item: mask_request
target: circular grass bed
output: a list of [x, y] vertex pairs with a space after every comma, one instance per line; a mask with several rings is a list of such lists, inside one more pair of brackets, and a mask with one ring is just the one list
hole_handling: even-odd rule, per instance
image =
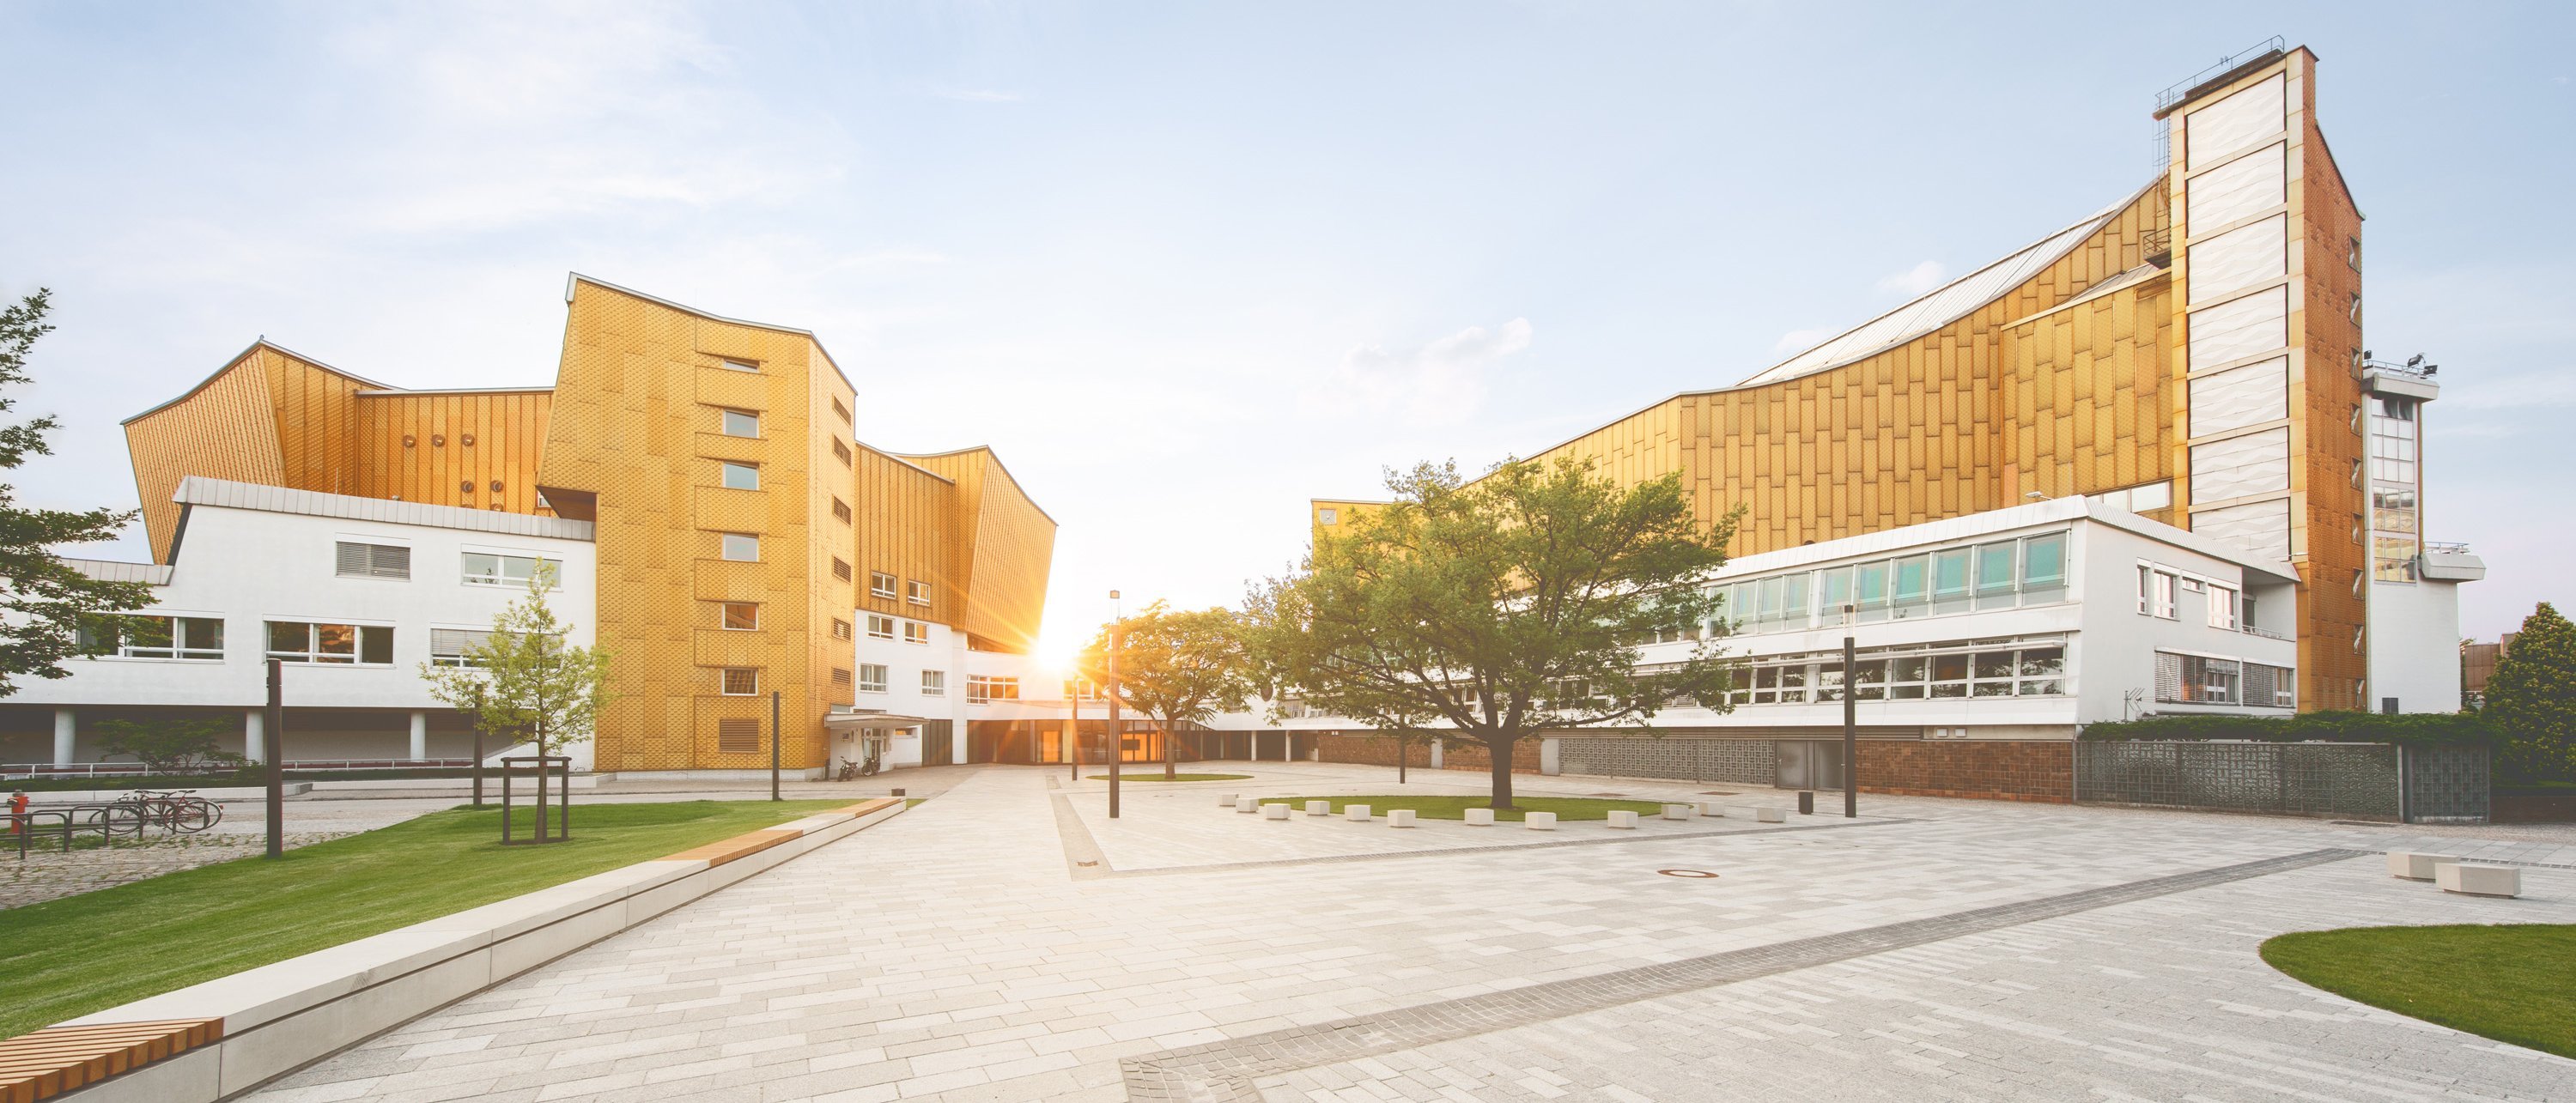
[[[1168, 778], [1160, 772], [1146, 773], [1123, 773], [1119, 776], [1121, 781], [1174, 782], [1199, 782], [1249, 779], [1252, 775], [1229, 773], [1179, 773]], [[1109, 774], [1089, 775], [1090, 780], [1109, 781]]]
[[[1377, 794], [1273, 798], [1261, 797], [1259, 803], [1288, 803], [1302, 811], [1308, 800], [1328, 800], [1337, 816], [1348, 804], [1367, 804], [1374, 815], [1382, 816], [1389, 810], [1410, 809], [1421, 819], [1462, 820], [1466, 809], [1491, 807], [1489, 796], [1398, 794]], [[1659, 815], [1663, 805], [1647, 801], [1545, 796], [1515, 796], [1512, 809], [1496, 812], [1497, 821], [1522, 821], [1526, 812], [1554, 812], [1560, 821], [1606, 820], [1609, 811], [1634, 811], [1644, 815]]]
[[2266, 962], [2290, 977], [2349, 999], [2495, 1040], [2576, 1059], [2576, 960], [2576, 925], [2533, 924], [2354, 928], [2284, 934], [2265, 941], [2259, 951]]

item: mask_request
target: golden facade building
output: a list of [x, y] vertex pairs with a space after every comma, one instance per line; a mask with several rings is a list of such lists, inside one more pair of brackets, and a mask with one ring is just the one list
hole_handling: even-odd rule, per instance
[[[2370, 640], [2364, 630], [2371, 552], [2366, 514], [2361, 216], [2319, 126], [2315, 55], [2305, 48], [2265, 49], [2162, 96], [2153, 111], [2166, 133], [2167, 163], [2128, 195], [1974, 272], [1730, 386], [1678, 394], [1536, 454], [1536, 458], [1580, 457], [1626, 483], [1679, 473], [1705, 519], [1748, 506], [1731, 552], [1747, 555], [1999, 509], [2042, 497], [2102, 496], [2115, 505], [2295, 568], [2300, 708], [2366, 708]], [[1309, 511], [1318, 533], [1366, 502], [1316, 499]]]
[[[560, 366], [553, 386], [429, 391], [389, 387], [260, 341], [187, 393], [125, 423], [155, 563], [171, 564], [182, 535], [181, 484], [191, 476], [336, 495], [567, 519], [592, 526], [597, 641], [612, 652], [612, 700], [591, 749], [596, 770], [766, 769], [772, 692], [778, 693], [787, 767], [826, 767], [834, 745], [825, 720], [863, 708], [862, 693], [883, 690], [887, 666], [862, 664], [861, 625], [902, 624], [905, 638], [955, 637], [958, 652], [1026, 654], [1039, 629], [1056, 527], [986, 447], [911, 457], [858, 443], [859, 390], [809, 331], [730, 319], [577, 275], [571, 278]], [[945, 682], [944, 670], [930, 670], [919, 683]]]

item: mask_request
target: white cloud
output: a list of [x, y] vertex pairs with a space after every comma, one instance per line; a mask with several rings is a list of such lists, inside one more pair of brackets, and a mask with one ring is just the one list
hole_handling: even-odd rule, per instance
[[1784, 354], [1795, 354], [1811, 348], [1841, 331], [1825, 329], [1799, 329], [1786, 332], [1775, 341], [1774, 351]]
[[1925, 260], [1908, 269], [1879, 279], [1877, 286], [1881, 291], [1894, 291], [1910, 297], [1917, 296], [1941, 286], [1947, 279], [1946, 267], [1936, 260]]
[[1527, 349], [1534, 333], [1527, 318], [1515, 318], [1492, 330], [1475, 325], [1415, 348], [1391, 350], [1380, 345], [1364, 345], [1348, 350], [1325, 386], [1307, 392], [1308, 406], [1358, 408], [1379, 416], [1395, 415], [1413, 423], [1452, 424], [1466, 419], [1480, 408], [1487, 392], [1486, 368], [1499, 360]]

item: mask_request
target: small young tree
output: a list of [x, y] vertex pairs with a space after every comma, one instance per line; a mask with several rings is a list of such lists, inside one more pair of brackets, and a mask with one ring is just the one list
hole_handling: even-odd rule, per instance
[[[102, 581], [71, 568], [49, 550], [51, 545], [112, 540], [137, 512], [100, 509], [73, 511], [30, 509], [16, 505], [13, 487], [0, 482], [0, 698], [15, 692], [19, 674], [54, 680], [68, 675], [61, 661], [102, 646], [116, 638], [120, 625], [115, 613], [139, 608], [150, 602], [150, 587], [140, 583]], [[44, 321], [50, 309], [50, 290], [40, 289], [0, 311], [0, 387], [27, 383], [26, 359], [35, 341], [53, 328]], [[29, 455], [51, 454], [45, 436], [59, 424], [48, 415], [15, 425], [0, 425], [0, 469], [18, 469]], [[0, 414], [14, 408], [14, 399], [0, 396]]]
[[[1118, 691], [1123, 702], [1157, 721], [1163, 731], [1163, 762], [1167, 779], [1176, 776], [1175, 727], [1185, 723], [1201, 723], [1222, 710], [1238, 707], [1255, 692], [1237, 615], [1226, 609], [1174, 610], [1158, 600], [1120, 622], [1116, 653]], [[1100, 658], [1109, 643], [1109, 625], [1083, 651], [1086, 677], [1105, 676]]]
[[107, 753], [128, 755], [145, 764], [148, 773], [156, 775], [194, 773], [216, 768], [238, 769], [246, 763], [242, 756], [219, 749], [217, 739], [232, 728], [228, 721], [201, 717], [197, 719], [161, 719], [141, 721], [114, 719], [98, 721], [94, 726]]
[[2523, 780], [2576, 780], [2576, 628], [2550, 604], [2543, 601], [2525, 621], [2510, 650], [2499, 661], [2489, 681], [2481, 712], [2501, 735], [2505, 771]]
[[1580, 460], [1507, 461], [1471, 484], [1450, 465], [1423, 465], [1388, 479], [1394, 502], [1349, 516], [1339, 535], [1319, 541], [1299, 570], [1256, 587], [1246, 607], [1263, 663], [1325, 710], [1389, 731], [1440, 729], [1444, 741], [1480, 744], [1490, 755], [1494, 809], [1510, 809], [1513, 746], [1552, 730], [1624, 725], [1649, 730], [1655, 712], [1686, 696], [1722, 710], [1730, 672], [1706, 639], [1682, 662], [1647, 666], [1637, 646], [1648, 639], [1693, 636], [1717, 605], [1705, 582], [1719, 568], [1738, 513], [1710, 525], [1699, 522], [1676, 474], [1624, 489]]
[[461, 668], [423, 664], [419, 671], [434, 697], [472, 714], [477, 725], [487, 732], [512, 733], [534, 743], [539, 755], [554, 755], [564, 745], [590, 739], [597, 716], [610, 697], [606, 685], [610, 657], [604, 648], [575, 646], [565, 642], [572, 625], [559, 620], [545, 599], [554, 587], [555, 571], [551, 563], [542, 564], [529, 583], [528, 593], [495, 616], [490, 635], [465, 649]]

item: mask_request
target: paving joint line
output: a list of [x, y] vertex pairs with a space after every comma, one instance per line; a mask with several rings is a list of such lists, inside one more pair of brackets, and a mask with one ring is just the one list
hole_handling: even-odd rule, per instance
[[1852, 822], [1685, 831], [1676, 833], [1643, 833], [1581, 839], [1492, 844], [1394, 851], [1121, 870], [1113, 869], [1100, 876], [1119, 877], [1148, 877], [1191, 873], [1415, 858], [1585, 846], [1669, 842], [1708, 838], [1734, 838], [1845, 829], [1911, 823], [1911, 819], [1891, 818]]
[[2186, 891], [2372, 855], [2372, 850], [2325, 848], [2276, 857], [1900, 922], [1511, 989], [1180, 1048], [1121, 1061], [1128, 1099], [1140, 1103], [1258, 1101], [1255, 1080], [1544, 1022], [1630, 1003], [1670, 996]]

